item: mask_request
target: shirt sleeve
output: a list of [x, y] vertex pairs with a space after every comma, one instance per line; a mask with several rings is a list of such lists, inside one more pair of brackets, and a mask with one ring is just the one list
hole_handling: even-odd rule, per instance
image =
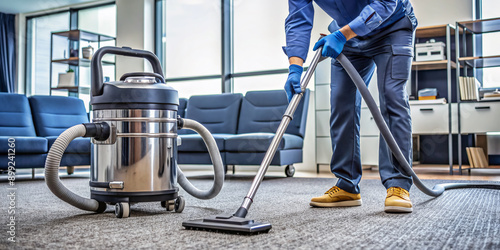
[[310, 39], [314, 16], [314, 10], [312, 0], [289, 0], [289, 14], [285, 21], [286, 42], [286, 46], [283, 47], [283, 50], [288, 57], [301, 57], [305, 62], [309, 47]]
[[349, 25], [356, 34], [360, 36], [364, 36], [368, 34], [379, 26], [393, 14], [396, 9], [398, 1], [396, 0], [377, 0], [379, 1], [374, 1], [365, 7], [361, 12], [359, 16], [349, 23]]

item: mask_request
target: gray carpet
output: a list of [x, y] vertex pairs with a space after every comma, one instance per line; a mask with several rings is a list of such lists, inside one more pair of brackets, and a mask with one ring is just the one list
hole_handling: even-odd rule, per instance
[[[385, 191], [379, 180], [365, 180], [361, 182], [363, 207], [322, 209], [308, 207], [310, 197], [321, 194], [334, 183], [334, 179], [278, 178], [266, 178], [259, 191], [248, 217], [259, 221], [272, 223], [273, 229], [267, 234], [248, 236], [184, 230], [181, 226], [182, 221], [223, 213], [233, 213], [241, 203], [251, 183], [251, 177], [229, 177], [220, 195], [212, 200], [198, 200], [182, 192], [186, 199], [186, 209], [180, 214], [163, 211], [159, 203], [140, 203], [132, 206], [131, 218], [116, 219], [110, 206], [105, 214], [94, 214], [79, 210], [57, 199], [48, 189], [42, 180], [17, 182], [17, 243], [7, 243], [6, 225], [0, 231], [0, 249], [11, 248], [107, 248], [116, 249], [120, 248], [205, 249], [238, 248], [277, 249], [430, 249], [500, 249], [500, 191], [483, 189], [450, 190], [438, 198], [428, 197], [413, 187], [410, 193], [415, 207], [413, 214], [387, 214], [382, 211]], [[89, 197], [88, 178], [70, 178], [62, 180], [71, 190]], [[6, 224], [7, 183], [2, 183], [1, 195], [2, 225]], [[205, 178], [199, 178], [192, 181], [201, 187], [206, 187], [211, 181]], [[446, 181], [424, 181], [429, 186]]]

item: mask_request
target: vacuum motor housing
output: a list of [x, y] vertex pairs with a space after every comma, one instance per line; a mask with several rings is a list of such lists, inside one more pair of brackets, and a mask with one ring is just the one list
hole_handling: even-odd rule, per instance
[[[92, 87], [91, 102], [93, 113], [93, 122], [106, 122], [110, 127], [110, 136], [104, 141], [99, 141], [92, 139], [91, 164], [91, 198], [99, 201], [113, 203], [122, 202], [167, 201], [176, 199], [178, 195], [177, 178], [177, 112], [179, 103], [178, 92], [174, 89], [166, 85], [159, 60], [151, 52], [127, 48], [103, 47], [94, 54], [91, 64], [92, 70]], [[149, 60], [155, 73], [140, 72], [136, 73], [128, 73], [122, 76], [119, 81], [103, 83], [101, 61], [104, 54], [111, 54], [143, 58]]]

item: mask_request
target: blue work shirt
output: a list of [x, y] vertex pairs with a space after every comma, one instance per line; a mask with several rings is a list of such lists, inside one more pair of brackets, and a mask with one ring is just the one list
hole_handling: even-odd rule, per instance
[[[413, 12], [413, 8], [409, 0], [314, 0], [318, 6], [322, 8], [334, 20], [329, 27], [329, 31], [332, 32], [348, 24], [352, 30], [359, 36], [363, 37], [372, 35], [399, 20], [405, 16], [408, 16], [415, 29], [417, 22]], [[282, 47], [285, 53], [288, 57], [294, 56], [306, 59], [309, 47], [311, 31], [313, 24], [314, 15], [313, 0], [289, 0], [289, 14], [285, 21], [286, 41], [286, 47]]]

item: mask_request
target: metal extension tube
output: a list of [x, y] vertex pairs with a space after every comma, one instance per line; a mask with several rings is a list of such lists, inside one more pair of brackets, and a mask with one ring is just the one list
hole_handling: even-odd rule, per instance
[[280, 123], [268, 149], [264, 157], [257, 174], [254, 179], [250, 189], [243, 202], [240, 209], [233, 215], [244, 218], [250, 207], [257, 191], [265, 175], [288, 126], [303, 96], [303, 94], [309, 82], [313, 75], [318, 63], [327, 58], [321, 57], [321, 49], [319, 49], [314, 56], [310, 65], [304, 76], [301, 80], [301, 85], [302, 93], [294, 95], [291, 100]]

